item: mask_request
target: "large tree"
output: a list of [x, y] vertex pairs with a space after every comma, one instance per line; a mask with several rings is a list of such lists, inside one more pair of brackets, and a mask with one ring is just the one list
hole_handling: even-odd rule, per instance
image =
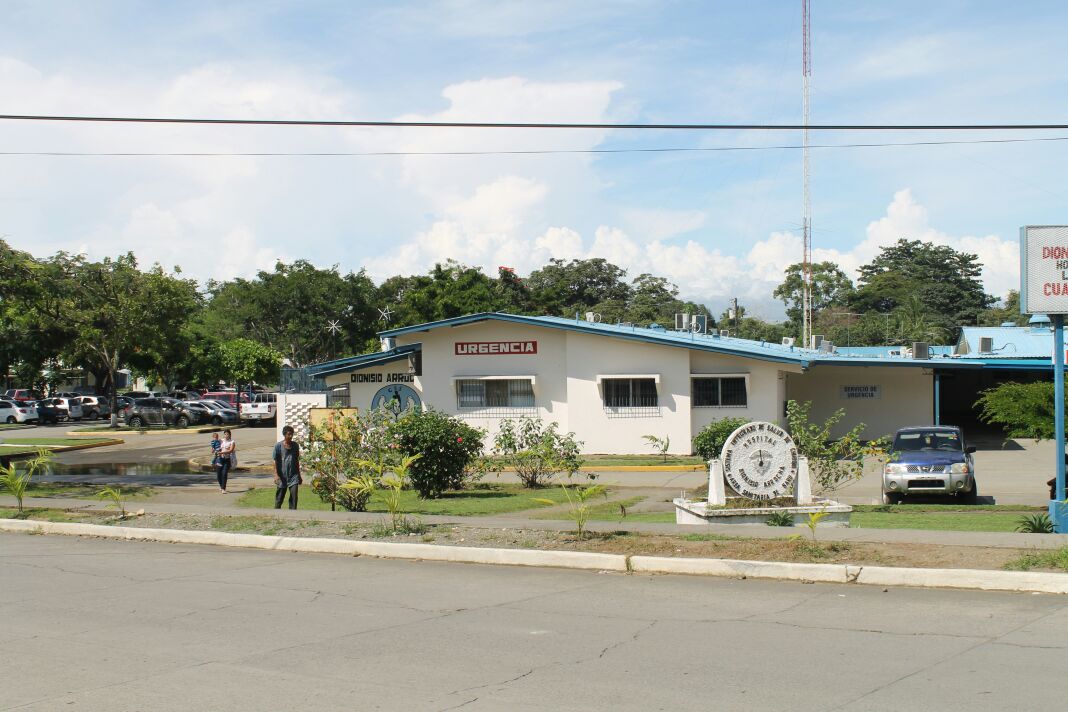
[[[826, 261], [812, 264], [812, 310], [816, 318], [825, 310], [832, 307], [841, 307], [846, 305], [854, 289], [851, 280], [834, 262]], [[773, 295], [785, 304], [788, 318], [795, 324], [801, 324], [803, 317], [803, 292], [802, 263], [795, 263], [786, 268], [784, 281], [774, 290]]]
[[531, 273], [527, 281], [534, 303], [542, 313], [560, 316], [573, 316], [576, 311], [583, 312], [604, 303], [627, 302], [631, 295], [631, 287], [625, 281], [626, 271], [600, 257], [586, 260], [573, 259], [569, 262], [559, 259], [552, 259], [549, 264]]
[[995, 302], [984, 290], [981, 280], [982, 267], [976, 255], [957, 251], [950, 247], [916, 240], [900, 239], [897, 243], [883, 248], [880, 254], [870, 263], [860, 268], [859, 286], [850, 299], [851, 311], [891, 313], [903, 308], [910, 311], [909, 302], [914, 299], [923, 305], [928, 320], [936, 327], [954, 335], [960, 325], [976, 324], [981, 314]]
[[[182, 330], [199, 306], [195, 297], [195, 283], [170, 275], [157, 265], [147, 273], [140, 270], [132, 253], [92, 263], [84, 257], [58, 253], [50, 262], [66, 277], [58, 285], [60, 292], [60, 321], [71, 328], [73, 336], [67, 350], [72, 359], [83, 359], [106, 371], [109, 384], [114, 384], [117, 370], [143, 355], [149, 363], [153, 354], [159, 355], [167, 351], [170, 343]], [[115, 389], [111, 386], [112, 426], [117, 424]]]
[[[303, 259], [290, 264], [277, 262], [273, 271], [260, 271], [255, 279], [238, 279], [223, 283], [209, 283], [210, 301], [202, 319], [203, 327], [221, 341], [237, 338], [248, 338], [270, 346], [296, 366], [322, 361], [338, 354], [362, 351], [378, 326], [374, 284], [364, 271], [342, 275], [336, 267], [321, 270]], [[329, 329], [335, 321], [338, 329]]]

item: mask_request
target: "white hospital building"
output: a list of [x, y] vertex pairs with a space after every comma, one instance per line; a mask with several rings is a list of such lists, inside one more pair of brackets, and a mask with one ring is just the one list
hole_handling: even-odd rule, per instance
[[[1047, 321], [1028, 326], [965, 330], [957, 346], [908, 349], [886, 347], [821, 350], [700, 333], [554, 317], [480, 313], [380, 332], [382, 351], [311, 366], [306, 371], [326, 385], [313, 403], [366, 409], [387, 404], [397, 408], [431, 406], [493, 433], [501, 419], [534, 416], [557, 422], [563, 432], [573, 431], [587, 453], [648, 453], [644, 436], [671, 437], [671, 453], [690, 453], [692, 438], [708, 423], [728, 416], [783, 424], [787, 400], [812, 401], [814, 418], [823, 419], [844, 407], [843, 430], [863, 421], [867, 438], [888, 434], [900, 427], [942, 422], [956, 424], [970, 417], [977, 390], [999, 380], [1049, 378], [1051, 340]], [[293, 404], [312, 397], [293, 392], [281, 398]], [[279, 429], [287, 418], [282, 405]]]

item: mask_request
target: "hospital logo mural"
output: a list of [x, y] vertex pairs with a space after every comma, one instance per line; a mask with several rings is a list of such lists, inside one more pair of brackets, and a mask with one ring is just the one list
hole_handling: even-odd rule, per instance
[[381, 409], [393, 414], [395, 418], [404, 413], [421, 407], [421, 400], [417, 392], [411, 387], [400, 384], [392, 384], [379, 389], [372, 398], [371, 409]]

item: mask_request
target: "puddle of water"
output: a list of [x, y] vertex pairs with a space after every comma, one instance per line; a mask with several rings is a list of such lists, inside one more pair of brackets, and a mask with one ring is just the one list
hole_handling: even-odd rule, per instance
[[41, 473], [46, 476], [104, 476], [115, 475], [125, 477], [141, 477], [157, 475], [184, 474], [202, 474], [192, 471], [187, 460], [174, 461], [158, 463], [112, 463], [78, 464], [68, 465], [56, 463], [51, 464]]

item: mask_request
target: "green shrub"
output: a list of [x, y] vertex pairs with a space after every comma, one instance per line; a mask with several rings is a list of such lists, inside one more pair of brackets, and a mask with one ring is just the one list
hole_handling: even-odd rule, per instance
[[704, 427], [693, 439], [693, 451], [705, 461], [718, 458], [727, 439], [736, 429], [751, 421], [744, 418], [726, 418], [713, 422]]
[[422, 455], [419, 459], [412, 462], [407, 474], [412, 486], [422, 498], [438, 498], [446, 491], [462, 489], [479, 476], [478, 463], [483, 450], [484, 432], [442, 412], [431, 409], [423, 410], [416, 409], [409, 412], [388, 426], [390, 445], [401, 456]]
[[524, 417], [516, 420], [506, 419], [501, 422], [494, 446], [494, 454], [504, 464], [512, 467], [525, 487], [532, 488], [543, 487], [556, 474], [564, 471], [569, 477], [576, 472], [581, 464], [580, 450], [582, 444], [574, 438], [574, 433], [560, 434], [556, 422], [545, 423], [539, 418]]
[[1048, 514], [1044, 513], [1025, 515], [1019, 518], [1015, 531], [1022, 533], [1053, 533], [1053, 526]]
[[790, 527], [794, 526], [794, 518], [792, 513], [785, 511], [775, 511], [765, 520], [766, 526], [783, 527]]
[[1054, 435], [1054, 413], [1055, 407], [1054, 384], [1048, 381], [1031, 383], [1006, 382], [983, 392], [976, 403], [980, 408], [980, 419], [987, 424], [1000, 424], [1009, 438], [1053, 439]]
[[866, 425], [860, 423], [839, 438], [833, 440], [830, 433], [845, 416], [845, 409], [839, 409], [822, 423], [810, 421], [811, 401], [800, 403], [791, 399], [787, 404], [787, 420], [790, 434], [800, 455], [808, 458], [811, 476], [819, 493], [832, 493], [846, 482], [860, 478], [862, 474], [862, 461], [865, 456], [882, 457], [886, 455], [881, 438], [867, 443], [860, 440]]
[[[303, 473], [311, 475], [311, 487], [323, 502], [330, 502], [332, 511], [338, 505], [349, 511], [365, 511], [367, 502], [371, 495], [366, 486], [367, 473], [363, 463], [367, 461], [377, 461], [396, 455], [387, 438], [387, 427], [393, 418], [379, 410], [373, 410], [355, 415], [343, 416], [340, 411], [333, 412], [321, 423], [312, 427], [308, 440], [304, 444], [301, 455]], [[344, 486], [350, 481], [355, 483], [350, 487]]]

